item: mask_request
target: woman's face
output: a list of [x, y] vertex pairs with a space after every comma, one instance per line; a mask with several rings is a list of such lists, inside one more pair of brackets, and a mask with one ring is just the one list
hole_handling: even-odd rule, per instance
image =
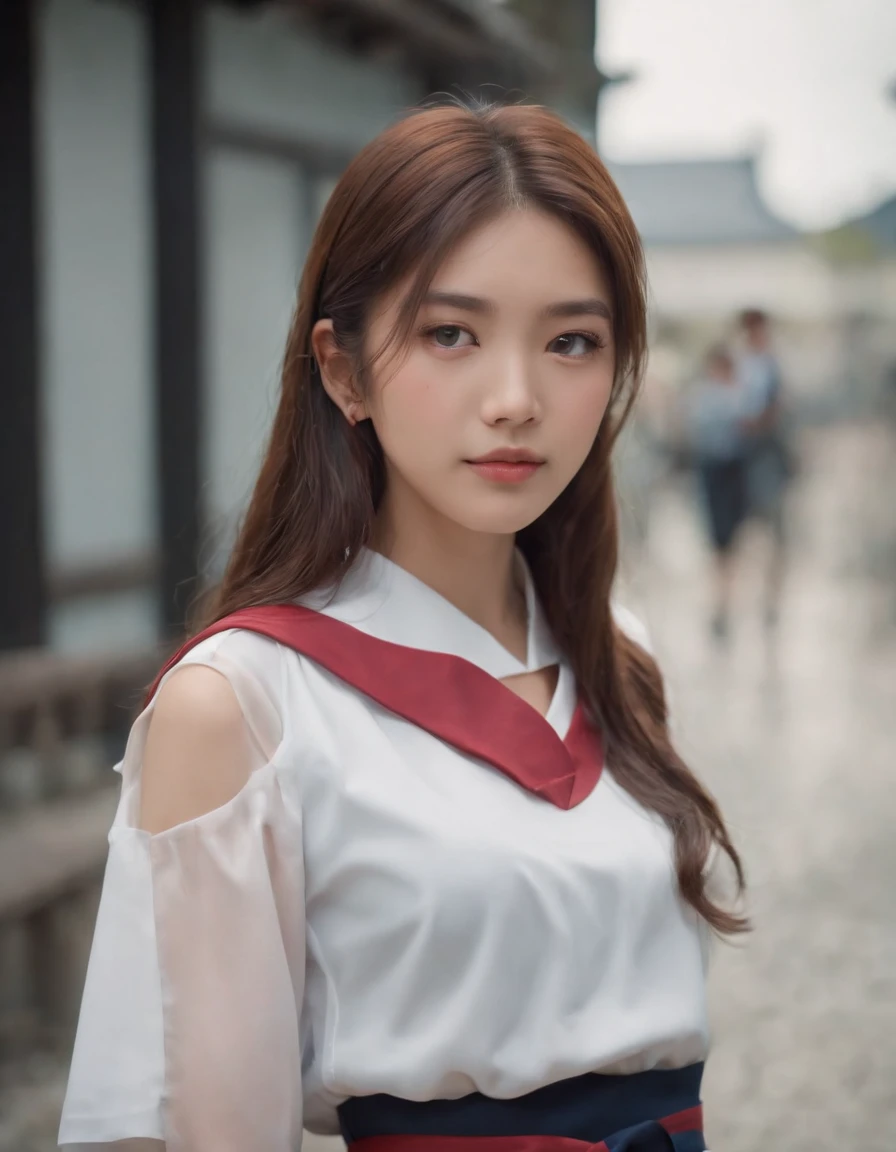
[[[614, 376], [612, 301], [607, 280], [589, 248], [574, 232], [552, 216], [533, 210], [516, 210], [505, 214], [464, 239], [438, 270], [414, 325], [408, 347], [375, 363], [360, 414], [371, 419], [386, 457], [387, 483], [384, 513], [395, 524], [420, 516], [440, 518], [477, 533], [513, 534], [537, 519], [571, 481], [589, 453], [606, 410]], [[397, 321], [406, 284], [385, 300], [370, 324], [368, 350], [385, 345]]]

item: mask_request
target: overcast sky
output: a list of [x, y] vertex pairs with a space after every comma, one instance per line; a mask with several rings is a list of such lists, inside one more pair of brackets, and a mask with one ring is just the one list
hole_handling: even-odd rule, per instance
[[885, 93], [896, 80], [896, 0], [599, 0], [598, 59], [605, 72], [633, 68], [636, 79], [605, 95], [599, 129], [601, 150], [614, 160], [737, 154], [761, 145], [760, 185], [770, 207], [787, 220], [806, 227], [823, 227], [866, 209], [896, 189], [896, 102]]

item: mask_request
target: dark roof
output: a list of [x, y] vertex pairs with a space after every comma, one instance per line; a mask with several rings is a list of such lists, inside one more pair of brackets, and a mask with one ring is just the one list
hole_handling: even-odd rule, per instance
[[618, 163], [609, 162], [608, 167], [630, 209], [645, 245], [698, 244], [783, 241], [799, 235], [797, 230], [775, 217], [766, 206], [757, 187], [755, 157], [748, 156], [735, 158]]
[[[509, 89], [538, 87], [557, 65], [550, 50], [531, 35], [524, 21], [492, 0], [287, 0], [299, 15], [320, 29], [323, 34], [357, 52], [370, 52], [397, 48], [404, 51], [410, 67], [423, 73], [430, 83], [447, 86], [492, 84]], [[230, 0], [239, 7], [252, 7], [267, 4], [274, 0]]]

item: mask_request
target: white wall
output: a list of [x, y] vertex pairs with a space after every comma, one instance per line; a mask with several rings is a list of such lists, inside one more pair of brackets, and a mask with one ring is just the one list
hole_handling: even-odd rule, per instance
[[735, 318], [743, 308], [753, 306], [766, 309], [775, 320], [778, 350], [789, 391], [796, 401], [812, 402], [835, 394], [845, 386], [844, 361], [846, 355], [836, 275], [830, 264], [800, 239], [790, 243], [756, 245], [658, 246], [647, 251], [651, 307], [655, 314], [678, 322], [692, 331], [692, 356], [702, 355], [709, 342], [733, 335]]
[[[148, 68], [146, 35], [138, 8], [89, 0], [45, 0], [38, 23], [38, 149], [41, 237], [42, 354], [43, 358], [46, 552], [51, 569], [89, 563], [151, 549], [154, 537], [152, 439], [150, 202], [148, 140]], [[153, 616], [152, 605], [125, 612], [133, 627], [81, 628], [65, 611], [50, 621], [52, 641], [65, 647], [141, 641]]]
[[222, 151], [209, 159], [206, 172], [205, 282], [206, 356], [203, 504], [210, 532], [206, 570], [220, 571], [223, 550], [230, 544], [235, 517], [249, 496], [275, 408], [280, 368], [302, 256], [308, 241], [304, 225], [309, 209], [306, 199], [312, 192], [300, 168], [289, 163]]
[[724, 317], [749, 305], [765, 308], [777, 316], [797, 321], [813, 320], [829, 316], [836, 310], [831, 272], [828, 264], [799, 240], [793, 244], [753, 245], [662, 246], [648, 249], [647, 256], [649, 282], [656, 307], [665, 315], [683, 317], [696, 315]]
[[271, 7], [245, 14], [215, 5], [206, 14], [205, 100], [208, 113], [215, 121], [254, 128], [303, 141], [316, 141], [353, 151], [364, 144], [401, 110], [416, 103], [426, 93], [393, 63], [385, 64], [353, 56], [326, 42], [291, 13]]
[[[273, 415], [282, 354], [304, 254], [310, 242], [309, 222], [318, 216], [337, 174], [314, 174], [297, 162], [219, 147], [209, 155], [205, 168], [205, 375], [204, 508], [209, 536], [204, 545], [203, 568], [212, 575], [220, 571], [237, 521], [251, 491]], [[310, 146], [321, 145], [352, 155], [423, 92], [395, 66], [357, 58], [327, 43], [288, 12], [272, 8], [248, 14], [217, 6], [208, 9], [205, 18], [204, 97], [208, 122]]]
[[[156, 539], [153, 384], [153, 298], [149, 43], [142, 4], [104, 0], [42, 0], [38, 22], [39, 140], [45, 425], [45, 515], [48, 564], [54, 570], [152, 551]], [[308, 230], [332, 184], [332, 173], [310, 173], [301, 164], [218, 148], [206, 153], [203, 169], [205, 432], [203, 446], [203, 510], [225, 543], [250, 490], [270, 422], [294, 291], [310, 236]], [[328, 44], [282, 9], [248, 14], [214, 5], [203, 15], [203, 121], [353, 153], [423, 93], [398, 64], [363, 60]], [[152, 640], [156, 628], [154, 594], [135, 592], [53, 609], [50, 622], [51, 644], [68, 649], [129, 647]]]
[[855, 395], [865, 400], [869, 407], [873, 407], [882, 393], [891, 391], [896, 370], [896, 258], [884, 254], [867, 263], [838, 267], [838, 292], [845, 318], [844, 372]]
[[651, 306], [655, 315], [676, 321], [692, 330], [699, 345], [720, 337], [740, 310], [749, 305], [766, 308], [777, 322], [779, 348], [787, 381], [795, 393], [809, 400], [823, 398], [861, 404], [877, 389], [896, 351], [896, 275], [887, 261], [852, 269], [831, 263], [804, 241], [771, 245], [661, 246], [647, 250]]

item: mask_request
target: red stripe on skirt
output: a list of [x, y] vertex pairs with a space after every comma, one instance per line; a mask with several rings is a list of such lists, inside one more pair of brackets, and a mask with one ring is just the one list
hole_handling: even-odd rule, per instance
[[[368, 1137], [352, 1142], [349, 1146], [350, 1152], [608, 1152], [606, 1142], [591, 1143], [572, 1138], [537, 1135], [468, 1137], [397, 1134], [389, 1136]], [[702, 1106], [696, 1106], [657, 1121], [669, 1135], [702, 1130], [703, 1120]]]

